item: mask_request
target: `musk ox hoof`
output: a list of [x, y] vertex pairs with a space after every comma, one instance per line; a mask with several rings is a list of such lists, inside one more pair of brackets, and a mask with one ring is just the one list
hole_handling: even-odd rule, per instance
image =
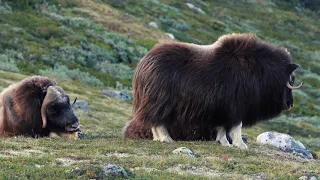
[[171, 137], [168, 137], [160, 139], [160, 142], [164, 142], [169, 143], [175, 142], [174, 141]]
[[247, 145], [243, 142], [235, 143], [237, 142], [233, 143], [234, 146], [239, 148], [242, 149], [248, 149]]
[[153, 141], [156, 141], [168, 143], [174, 142], [174, 140], [170, 137], [165, 137], [158, 139], [159, 138], [154, 138]]
[[232, 143], [231, 145], [227, 139], [222, 139], [217, 141], [217, 142], [223, 146], [232, 147]]

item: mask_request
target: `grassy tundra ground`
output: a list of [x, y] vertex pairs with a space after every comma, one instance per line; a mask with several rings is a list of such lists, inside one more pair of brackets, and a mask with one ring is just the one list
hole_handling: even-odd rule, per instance
[[[125, 102], [120, 102], [119, 100], [102, 95], [99, 88], [92, 88], [84, 87], [73, 81], [59, 82], [70, 96], [71, 100], [76, 97], [81, 100], [88, 100], [91, 109], [88, 114], [81, 110], [76, 111], [81, 123], [84, 134], [83, 138], [79, 140], [68, 140], [60, 138], [47, 138], [37, 139], [21, 137], [9, 138], [0, 137], [0, 179], [43, 179], [44, 177], [52, 179], [78, 179], [101, 178], [101, 165], [108, 163], [120, 165], [130, 172], [130, 179], [209, 179], [213, 178], [220, 179], [271, 179], [294, 179], [307, 174], [320, 174], [319, 160], [307, 160], [278, 150], [272, 147], [258, 145], [254, 141], [256, 135], [267, 130], [277, 130], [277, 126], [285, 126], [290, 130], [300, 132], [295, 134], [298, 139], [307, 139], [316, 143], [320, 141], [313, 135], [319, 135], [320, 128], [310, 127], [306, 136], [300, 129], [301, 124], [284, 122], [280, 118], [272, 123], [263, 123], [244, 131], [249, 137], [249, 150], [241, 150], [234, 148], [223, 147], [214, 142], [178, 142], [167, 144], [145, 140], [133, 140], [123, 139], [121, 135], [122, 129], [126, 121], [130, 119], [132, 104]], [[27, 76], [19, 74], [0, 71], [0, 84], [2, 88]], [[182, 146], [190, 148], [201, 157], [194, 158], [172, 154], [173, 150]], [[318, 145], [313, 145], [306, 140], [306, 144], [311, 146], [313, 151], [319, 151]]]
[[[101, 178], [101, 164], [112, 163], [120, 165], [131, 173], [130, 179], [203, 179], [208, 178], [229, 179], [296, 179], [301, 176], [311, 174], [320, 174], [319, 160], [308, 160], [281, 152], [272, 147], [260, 146], [254, 143], [256, 136], [265, 131], [275, 131], [289, 134], [304, 144], [319, 156], [320, 152], [320, 51], [320, 20], [316, 12], [305, 8], [301, 0], [270, 0], [266, 1], [256, 0], [221, 0], [211, 1], [189, 0], [149, 0], [139, 1], [117, 0], [0, 0], [0, 69], [5, 71], [0, 71], [0, 90], [28, 75], [41, 74], [56, 78], [61, 85], [71, 97], [89, 101], [91, 112], [76, 111], [83, 127], [84, 137], [80, 140], [67, 140], [59, 138], [34, 139], [21, 137], [13, 138], [0, 138], [0, 179], [80, 179]], [[253, 32], [263, 39], [287, 47], [294, 59], [301, 67], [297, 72], [297, 82], [304, 81], [304, 86], [299, 90], [294, 92], [295, 106], [292, 110], [269, 122], [262, 123], [243, 131], [249, 137], [249, 150], [243, 151], [233, 148], [222, 147], [213, 142], [176, 142], [172, 144], [166, 144], [150, 141], [134, 141], [121, 138], [122, 127], [130, 118], [132, 106], [130, 102], [123, 102], [100, 94], [101, 88], [116, 87], [117, 81], [128, 87], [131, 86], [132, 73], [137, 62], [158, 40], [169, 39], [165, 33], [172, 33], [178, 41], [205, 44], [211, 43], [223, 34], [232, 32]], [[182, 146], [188, 147], [201, 156], [197, 158], [192, 158], [171, 154], [172, 150]], [[152, 21], [157, 23], [159, 28], [153, 28], [148, 25]], [[186, 3], [194, 4], [196, 8], [191, 9]]]

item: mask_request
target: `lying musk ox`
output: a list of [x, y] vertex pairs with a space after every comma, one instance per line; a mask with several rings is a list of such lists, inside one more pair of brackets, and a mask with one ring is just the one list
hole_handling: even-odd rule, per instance
[[20, 135], [36, 137], [55, 136], [62, 136], [70, 138], [77, 138], [77, 133], [79, 129], [79, 122], [77, 117], [75, 116], [71, 107], [69, 98], [61, 87], [57, 86], [57, 83], [45, 77], [37, 76], [33, 76], [23, 80], [20, 82], [12, 85], [5, 89], [0, 95], [0, 136], [15, 136]]
[[293, 105], [292, 89], [298, 89], [301, 85], [294, 87], [294, 71], [300, 66], [293, 63], [289, 52], [284, 47], [278, 47], [262, 41], [252, 34], [231, 34], [222, 36], [213, 44], [204, 46], [178, 42], [164, 42], [157, 45], [146, 54], [137, 66], [134, 77], [133, 84], [134, 95], [133, 118], [124, 128], [124, 138], [145, 138], [163, 142], [170, 142], [174, 140], [207, 140], [214, 139], [226, 146], [231, 146], [227, 138], [229, 134], [232, 140], [232, 145], [242, 148], [247, 148], [241, 137], [241, 126], [251, 126], [257, 122], [270, 119], [278, 115], [284, 110], [289, 110]]

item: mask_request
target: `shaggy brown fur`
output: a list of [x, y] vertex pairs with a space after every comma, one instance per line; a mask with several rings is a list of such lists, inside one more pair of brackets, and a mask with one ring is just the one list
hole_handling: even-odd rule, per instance
[[[18, 83], [11, 85], [0, 94], [0, 136], [12, 136], [23, 135], [27, 136], [38, 137], [49, 136], [53, 126], [59, 121], [57, 121], [51, 117], [48, 117], [49, 121], [47, 126], [43, 128], [43, 123], [41, 115], [41, 111], [42, 103], [47, 93], [47, 89], [51, 86], [55, 86], [57, 85], [55, 81], [53, 81], [46, 77], [36, 76], [31, 77], [27, 78]], [[78, 120], [73, 114], [72, 112], [68, 112], [69, 116], [68, 119], [72, 119], [73, 122]], [[64, 117], [59, 117], [59, 120], [62, 121]], [[68, 105], [69, 101], [64, 103]]]
[[[151, 138], [150, 128], [165, 125], [173, 139], [190, 140], [210, 139], [215, 136], [214, 127], [224, 127], [227, 133], [234, 127], [241, 123], [245, 126], [250, 126], [260, 121], [267, 120], [276, 116], [283, 110], [291, 109], [293, 102], [292, 92], [286, 85], [293, 75], [293, 71], [300, 66], [292, 63], [290, 55], [285, 49], [262, 41], [252, 34], [234, 34], [222, 36], [214, 44], [205, 46], [178, 42], [167, 42], [158, 44], [146, 54], [136, 67], [133, 83], [134, 96], [133, 119], [124, 129], [124, 137], [129, 138]], [[293, 81], [289, 82], [293, 86]]]

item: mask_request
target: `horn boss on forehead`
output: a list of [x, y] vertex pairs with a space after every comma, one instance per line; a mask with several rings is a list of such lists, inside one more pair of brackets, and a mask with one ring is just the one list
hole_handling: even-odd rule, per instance
[[43, 124], [42, 127], [45, 128], [47, 124], [46, 109], [47, 111], [48, 106], [54, 103], [56, 103], [60, 101], [62, 101], [63, 97], [65, 94], [62, 88], [61, 88], [57, 86], [51, 86], [47, 89], [47, 93], [43, 101], [41, 109], [41, 115]]

